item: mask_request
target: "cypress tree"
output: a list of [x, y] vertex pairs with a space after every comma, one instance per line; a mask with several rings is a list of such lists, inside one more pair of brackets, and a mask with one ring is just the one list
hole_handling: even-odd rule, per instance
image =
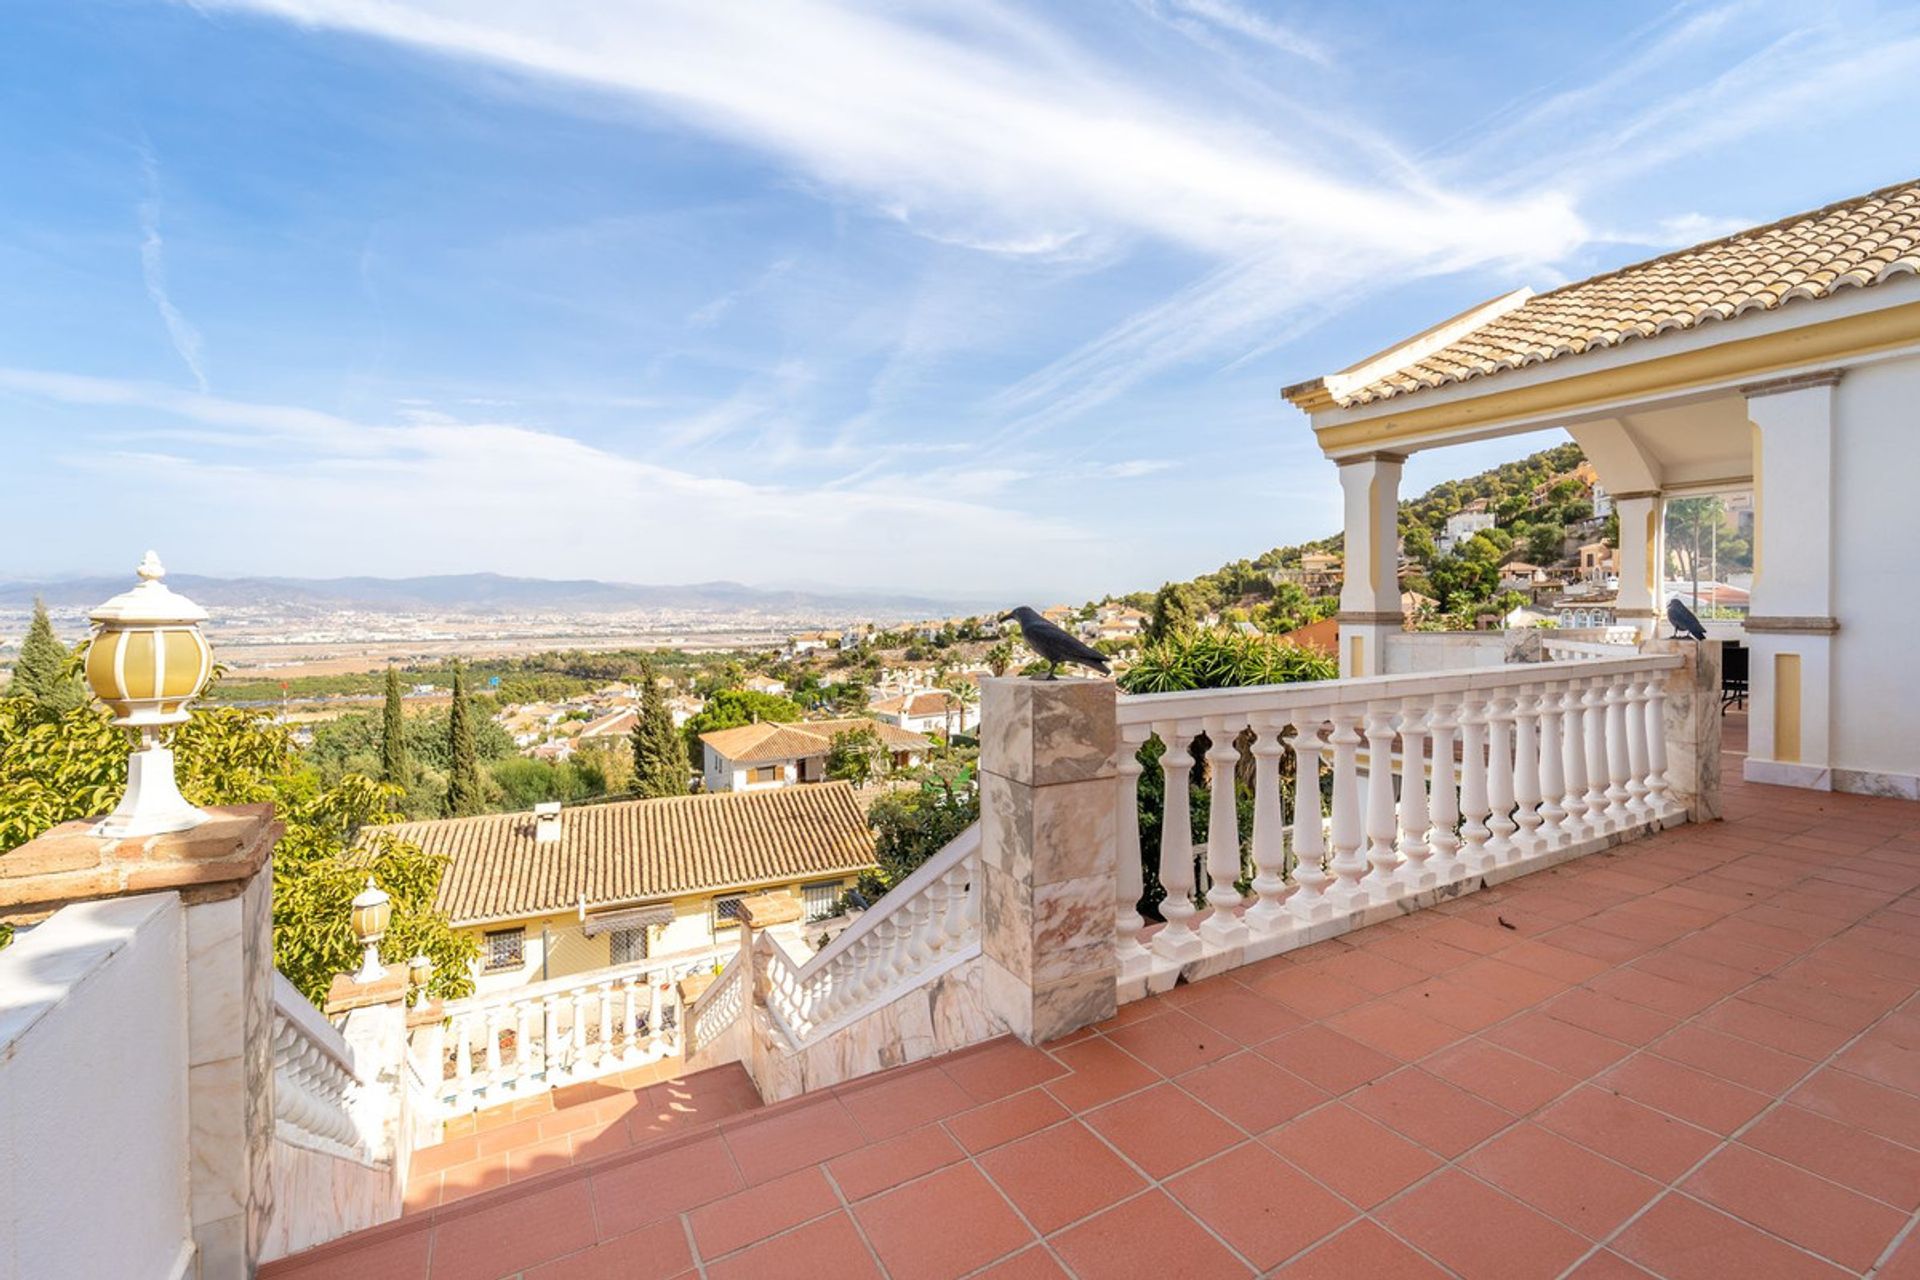
[[637, 721], [631, 737], [635, 766], [634, 790], [637, 795], [651, 798], [686, 794], [688, 790], [688, 757], [680, 732], [673, 725], [671, 713], [662, 694], [651, 662], [643, 662], [639, 675], [642, 687]]
[[447, 816], [464, 816], [480, 812], [484, 805], [475, 739], [466, 697], [463, 665], [456, 661], [453, 665], [452, 702], [449, 719], [449, 769], [446, 805]]
[[68, 671], [69, 651], [55, 636], [43, 601], [36, 597], [33, 617], [12, 670], [8, 693], [31, 697], [42, 709], [57, 714], [82, 704], [87, 694], [79, 678]]
[[382, 734], [383, 781], [403, 787], [407, 785], [409, 771], [400, 680], [397, 668], [389, 664], [386, 673]]

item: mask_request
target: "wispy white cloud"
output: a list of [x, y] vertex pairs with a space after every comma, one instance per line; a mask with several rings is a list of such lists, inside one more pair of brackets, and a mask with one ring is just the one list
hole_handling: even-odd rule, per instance
[[1332, 62], [1331, 54], [1322, 44], [1283, 24], [1252, 10], [1233, 0], [1166, 0], [1163, 4], [1148, 0], [1149, 10], [1192, 34], [1197, 24], [1227, 32], [1255, 43], [1323, 65]]
[[165, 263], [165, 243], [160, 231], [161, 203], [159, 166], [151, 150], [143, 145], [140, 152], [146, 194], [136, 205], [141, 235], [140, 256], [145, 287], [161, 318], [173, 347], [203, 393], [209, 388], [202, 360], [203, 341], [201, 333], [175, 306], [168, 293]]

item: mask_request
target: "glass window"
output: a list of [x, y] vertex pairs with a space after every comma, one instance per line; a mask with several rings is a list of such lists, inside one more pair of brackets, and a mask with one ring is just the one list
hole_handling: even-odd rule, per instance
[[524, 946], [525, 930], [520, 928], [506, 930], [490, 931], [485, 934], [483, 952], [486, 971], [496, 971], [522, 968], [524, 962]]
[[614, 930], [610, 935], [610, 963], [614, 965], [627, 964], [648, 958], [648, 930], [645, 925]]
[[806, 919], [808, 923], [832, 917], [838, 913], [838, 903], [843, 891], [842, 883], [836, 880], [810, 883], [803, 886], [803, 899]]
[[745, 895], [736, 894], [723, 897], [717, 897], [712, 900], [714, 927], [719, 927], [738, 924], [740, 907]]

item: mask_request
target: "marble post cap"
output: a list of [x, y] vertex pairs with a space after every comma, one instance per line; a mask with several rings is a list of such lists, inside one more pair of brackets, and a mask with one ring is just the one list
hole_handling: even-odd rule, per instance
[[0, 920], [23, 922], [41, 918], [70, 903], [177, 889], [188, 904], [237, 896], [264, 868], [283, 829], [269, 803], [209, 809], [209, 821], [184, 831], [141, 837], [104, 837], [93, 834], [97, 819], [74, 820], [55, 827], [30, 842], [0, 855]]
[[681, 998], [686, 1004], [693, 1004], [715, 981], [715, 974], [701, 972], [688, 975], [680, 980], [678, 985]]
[[758, 929], [800, 920], [802, 916], [801, 903], [789, 894], [777, 893], [761, 893], [747, 896], [739, 902], [738, 917], [743, 924]]
[[360, 1008], [403, 1002], [409, 987], [405, 965], [386, 966], [380, 977], [371, 982], [360, 982], [351, 974], [335, 974], [328, 991], [323, 1012], [330, 1016]]

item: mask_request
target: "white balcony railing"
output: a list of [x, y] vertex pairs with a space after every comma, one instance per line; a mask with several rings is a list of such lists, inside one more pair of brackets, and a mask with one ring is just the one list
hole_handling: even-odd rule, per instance
[[691, 1059], [702, 1050], [714, 1044], [742, 1015], [750, 1001], [751, 967], [743, 950], [735, 950], [715, 979], [687, 1008], [684, 1021], [686, 1029], [685, 1056]]
[[719, 949], [689, 955], [639, 961], [447, 1002], [443, 1045], [423, 1064], [431, 1077], [438, 1063], [437, 1093], [445, 1114], [452, 1115], [653, 1062], [679, 1052], [682, 1018], [676, 977], [711, 966], [728, 951]]
[[[1421, 676], [1393, 676], [1255, 688], [1121, 697], [1118, 704], [1120, 841], [1116, 861], [1117, 931], [1123, 998], [1138, 994], [1205, 956], [1230, 956], [1229, 965], [1325, 937], [1409, 907], [1463, 882], [1500, 878], [1610, 844], [1627, 832], [1684, 819], [1666, 784], [1664, 673], [1683, 664], [1675, 654], [1510, 665]], [[1164, 923], [1148, 935], [1137, 907], [1143, 896], [1137, 790], [1142, 767], [1135, 755], [1150, 737], [1160, 741], [1165, 796], [1158, 877]], [[1190, 832], [1189, 777], [1198, 759], [1220, 780], [1241, 770], [1243, 746], [1252, 763], [1251, 875], [1243, 865], [1233, 785], [1211, 785], [1206, 846], [1196, 852]], [[1291, 765], [1291, 797], [1283, 800], [1283, 763]], [[1205, 734], [1205, 752], [1189, 754]]]
[[362, 1082], [351, 1049], [336, 1028], [278, 972], [273, 973], [273, 1037], [275, 1134], [281, 1140], [329, 1154], [367, 1162], [376, 1156], [362, 1139], [352, 1111], [353, 1095]]
[[811, 1043], [889, 1003], [907, 990], [927, 983], [980, 953], [979, 880], [981, 828], [976, 821], [886, 894], [853, 925], [803, 964], [795, 964], [773, 937], [763, 934], [759, 941], [767, 971], [766, 1006], [776, 1026], [794, 1049]]

